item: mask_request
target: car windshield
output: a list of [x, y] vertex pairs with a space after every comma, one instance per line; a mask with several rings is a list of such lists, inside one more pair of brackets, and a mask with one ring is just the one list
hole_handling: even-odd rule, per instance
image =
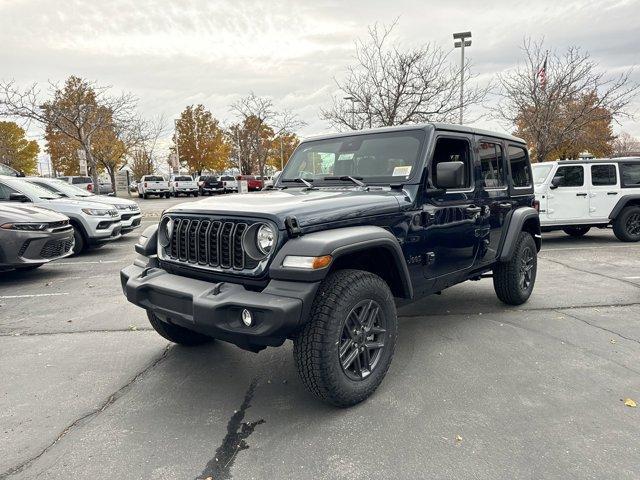
[[0, 164], [0, 175], [13, 176], [18, 176], [18, 172], [14, 169], [6, 165], [2, 164]]
[[545, 180], [549, 174], [553, 166], [554, 165], [548, 164], [532, 164], [532, 168], [534, 183], [540, 185], [538, 184], [543, 184]]
[[94, 195], [86, 190], [72, 185], [66, 182], [59, 180], [32, 180], [32, 183], [47, 189], [56, 193], [63, 194], [66, 196], [77, 197], [90, 197]]
[[388, 183], [406, 180], [417, 166], [422, 144], [426, 133], [420, 129], [403, 131], [358, 135], [304, 142], [295, 152], [287, 164], [278, 181], [282, 182], [293, 181], [298, 178], [302, 178], [315, 184], [324, 182], [328, 177], [345, 177], [349, 176], [362, 179], [366, 182], [379, 183]]
[[11, 188], [30, 197], [35, 197], [46, 200], [56, 199], [61, 198], [61, 196], [45, 188], [25, 180], [15, 179], [16, 180], [10, 179], [11, 180], [6, 180], [6, 184]]

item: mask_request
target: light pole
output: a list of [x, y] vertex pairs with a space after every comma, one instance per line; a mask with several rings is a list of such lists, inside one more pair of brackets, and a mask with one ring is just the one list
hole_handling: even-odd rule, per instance
[[353, 130], [356, 130], [355, 125], [355, 104], [356, 100], [355, 97], [351, 96], [347, 96], [342, 99], [347, 100], [351, 101], [352, 106], [351, 113], [351, 125]]
[[178, 138], [178, 129], [177, 131], [178, 123], [178, 119], [174, 119], [174, 133], [176, 148], [176, 166], [173, 166], [174, 172], [172, 173], [179, 173], [180, 159], [179, 153]]
[[463, 123], [464, 83], [464, 57], [465, 47], [471, 46], [471, 40], [466, 40], [471, 38], [471, 31], [461, 32], [453, 34], [455, 48], [461, 48], [461, 69], [460, 76], [461, 74], [460, 85], [460, 122], [461, 126]]

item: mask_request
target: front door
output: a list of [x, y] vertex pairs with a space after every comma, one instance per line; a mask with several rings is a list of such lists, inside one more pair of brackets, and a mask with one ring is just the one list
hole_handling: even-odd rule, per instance
[[557, 169], [554, 175], [557, 184], [557, 188], [550, 189], [548, 195], [548, 217], [552, 223], [559, 224], [569, 221], [573, 221], [577, 223], [578, 220], [589, 218], [589, 209], [588, 188], [585, 181], [585, 169], [584, 165], [561, 165]]
[[589, 165], [590, 174], [589, 211], [590, 217], [596, 221], [601, 220], [608, 223], [608, 218], [610, 213], [618, 201], [620, 196], [618, 171], [616, 163], [606, 164], [602, 164], [598, 163]]
[[[476, 221], [481, 209], [476, 203], [475, 167], [472, 148], [473, 136], [464, 134], [448, 135], [438, 135], [429, 163], [429, 184], [423, 206], [424, 225], [421, 250], [424, 257], [424, 276], [433, 279], [469, 268], [473, 265], [478, 248], [477, 225]], [[433, 193], [437, 184], [436, 166], [439, 162], [462, 161], [465, 165], [465, 184], [464, 188]]]

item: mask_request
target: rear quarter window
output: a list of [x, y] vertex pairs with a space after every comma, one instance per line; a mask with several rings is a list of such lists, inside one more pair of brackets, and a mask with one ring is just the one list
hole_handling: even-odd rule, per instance
[[532, 182], [531, 169], [527, 152], [525, 148], [519, 146], [511, 145], [508, 148], [508, 152], [510, 171], [512, 179], [513, 185], [516, 188], [523, 188], [532, 187]]
[[622, 183], [622, 187], [640, 188], [640, 163], [636, 163], [632, 164], [620, 164]]

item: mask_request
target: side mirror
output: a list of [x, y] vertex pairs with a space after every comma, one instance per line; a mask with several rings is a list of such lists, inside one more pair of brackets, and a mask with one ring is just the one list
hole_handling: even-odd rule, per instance
[[11, 201], [26, 202], [30, 202], [30, 199], [25, 195], [21, 193], [13, 192], [9, 194], [9, 200]]
[[551, 189], [555, 189], [562, 185], [564, 178], [565, 177], [560, 176], [556, 176], [552, 179], [550, 187]]
[[448, 162], [441, 162], [436, 165], [436, 187], [440, 189], [459, 189], [465, 187], [465, 166], [463, 162], [459, 161], [452, 161]]

